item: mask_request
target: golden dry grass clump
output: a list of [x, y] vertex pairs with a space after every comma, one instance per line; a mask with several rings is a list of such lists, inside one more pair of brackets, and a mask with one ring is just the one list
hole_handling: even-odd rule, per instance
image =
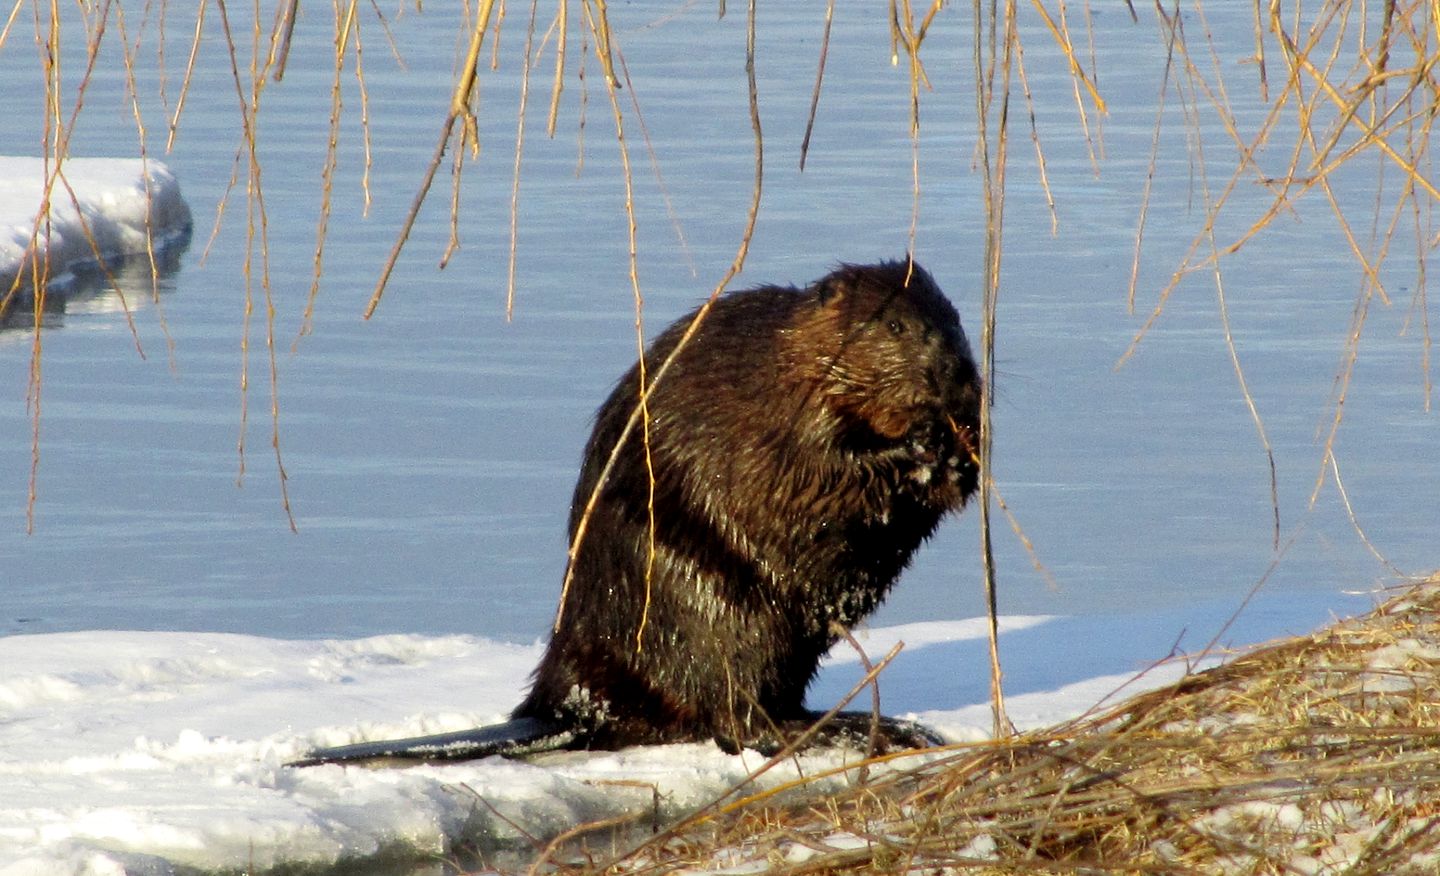
[[616, 859], [573, 867], [574, 872], [655, 873], [686, 869], [740, 873], [876, 872], [994, 874], [998, 873], [1395, 874], [1440, 872], [1440, 575], [1391, 599], [1373, 612], [1310, 635], [1279, 641], [1069, 724], [992, 743], [957, 747], [921, 763], [892, 761], [827, 799], [784, 805], [766, 793], [698, 815]]

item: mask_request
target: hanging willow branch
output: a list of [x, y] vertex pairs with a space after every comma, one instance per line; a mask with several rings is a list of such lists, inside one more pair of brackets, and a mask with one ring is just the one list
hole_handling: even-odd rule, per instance
[[479, 142], [476, 132], [476, 119], [470, 109], [485, 34], [489, 28], [496, 0], [482, 0], [471, 34], [469, 45], [459, 77], [452, 94], [450, 109], [442, 125], [438, 143], [396, 240], [382, 269], [375, 288], [363, 314], [368, 320], [378, 306], [400, 254], [411, 232], [449, 145], [457, 121], [464, 121], [460, 135], [462, 149], [467, 137], [476, 137], [470, 142]]

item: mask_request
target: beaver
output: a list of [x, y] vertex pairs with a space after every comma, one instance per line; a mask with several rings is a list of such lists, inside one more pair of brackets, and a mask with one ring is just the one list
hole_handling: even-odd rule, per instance
[[[596, 415], [568, 519], [573, 554], [558, 620], [526, 696], [507, 723], [456, 733], [319, 750], [297, 765], [380, 758], [444, 759], [713, 739], [727, 751], [774, 751], [814, 721], [803, 700], [821, 658], [840, 635], [874, 610], [945, 513], [962, 507], [977, 485], [976, 450], [983, 385], [956, 311], [926, 271], [911, 260], [845, 265], [805, 288], [766, 285], [717, 299], [647, 399], [648, 426], [626, 429], [640, 398], [640, 362], [624, 375]], [[696, 318], [693, 311], [658, 336], [643, 355], [646, 375], [654, 375]], [[922, 728], [888, 720], [881, 723], [882, 745], [909, 747], [934, 740]], [[868, 734], [870, 715], [849, 714], [831, 726]], [[576, 534], [598, 485], [583, 537]]]
[[[594, 503], [584, 536], [573, 549], [568, 593], [528, 695], [512, 715], [576, 729], [572, 747], [600, 748], [713, 738], [727, 748], [758, 744], [809, 722], [803, 698], [821, 659], [841, 633], [872, 613], [945, 513], [962, 506], [977, 486], [975, 448], [983, 386], [956, 311], [927, 272], [911, 260], [843, 266], [805, 288], [764, 286], [719, 298], [648, 400], [648, 442], [638, 426], [623, 446]], [[640, 397], [640, 363], [626, 373], [600, 409], [587, 446], [568, 521], [572, 543], [587, 503]], [[692, 312], [659, 335], [645, 353], [646, 374], [655, 374], [696, 315]]]

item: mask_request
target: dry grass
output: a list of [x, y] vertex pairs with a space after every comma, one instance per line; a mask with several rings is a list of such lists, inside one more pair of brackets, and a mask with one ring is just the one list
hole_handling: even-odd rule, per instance
[[1440, 609], [1439, 575], [1405, 591], [1369, 614], [1306, 636], [1279, 641], [1072, 723], [986, 745], [957, 747], [918, 766], [898, 760], [871, 770], [871, 778], [827, 799], [785, 804], [768, 793], [713, 808], [613, 859], [560, 867], [576, 873], [649, 873], [687, 869], [796, 874], [847, 871], [910, 873], [1434, 873], [1440, 866]]

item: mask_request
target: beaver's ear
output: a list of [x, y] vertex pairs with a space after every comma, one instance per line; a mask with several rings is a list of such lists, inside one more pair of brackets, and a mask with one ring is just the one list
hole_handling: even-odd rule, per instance
[[816, 296], [818, 303], [825, 306], [835, 306], [843, 302], [845, 298], [852, 290], [852, 279], [849, 272], [842, 269], [833, 272], [817, 281], [811, 286], [811, 290]]

